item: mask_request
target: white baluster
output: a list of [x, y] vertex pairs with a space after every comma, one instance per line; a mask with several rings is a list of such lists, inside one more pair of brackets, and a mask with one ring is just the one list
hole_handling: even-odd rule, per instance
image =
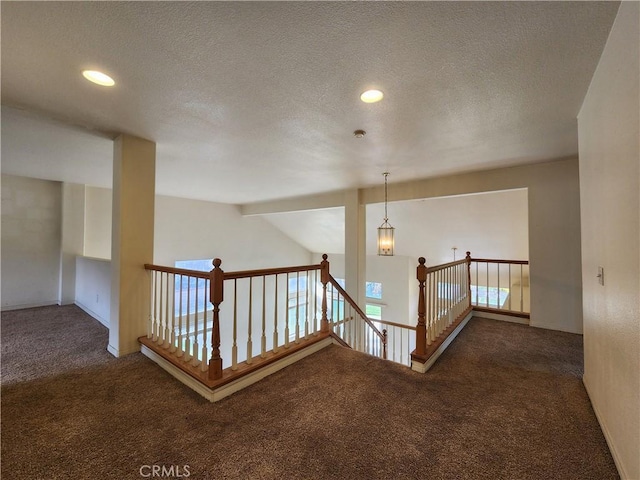
[[290, 336], [289, 327], [289, 272], [286, 275], [286, 294], [285, 319], [284, 342], [284, 347], [289, 349], [289, 334]]
[[309, 321], [311, 313], [310, 309], [311, 303], [310, 274], [309, 270], [305, 274], [305, 319], [304, 332], [305, 332], [304, 336], [305, 340], [309, 338], [310, 332], [310, 328]]
[[195, 317], [193, 351], [192, 366], [199, 366], [200, 344], [199, 334], [200, 330], [200, 325], [198, 308], [199, 304], [199, 278], [195, 277], [196, 284], [195, 295], [195, 306], [194, 311]]
[[261, 357], [264, 358], [266, 357], [266, 278], [263, 274], [262, 279], [262, 325], [261, 348]]
[[252, 351], [252, 313], [253, 309], [252, 298], [252, 277], [249, 277], [249, 301], [248, 324], [248, 331], [247, 350], [247, 354], [246, 363], [251, 365], [253, 356]]
[[147, 337], [148, 339], [152, 338], [153, 334], [153, 327], [154, 305], [154, 294], [155, 272], [150, 270], [148, 272], [150, 284], [150, 305], [149, 316], [147, 326]]
[[274, 277], [274, 288], [275, 292], [274, 305], [274, 323], [273, 344], [273, 352], [276, 353], [279, 351], [278, 326], [278, 277], [277, 273]]
[[186, 314], [186, 334], [184, 352], [184, 361], [189, 362], [191, 359], [192, 350], [191, 329], [191, 322], [190, 324], [191, 316], [191, 277], [187, 275], [187, 291]]
[[232, 356], [232, 361], [231, 370], [236, 371], [238, 368], [238, 357], [237, 334], [237, 279], [234, 279], [234, 289], [233, 312], [233, 333]]
[[183, 346], [183, 320], [182, 316], [183, 308], [183, 275], [178, 275], [180, 284], [179, 289], [178, 314], [178, 327], [177, 350], [177, 356], [180, 357], [184, 355]]

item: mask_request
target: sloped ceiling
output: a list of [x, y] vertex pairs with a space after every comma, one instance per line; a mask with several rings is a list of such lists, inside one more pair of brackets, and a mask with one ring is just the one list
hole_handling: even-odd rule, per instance
[[[431, 265], [452, 261], [455, 253], [457, 259], [463, 258], [467, 250], [478, 258], [528, 259], [528, 198], [526, 189], [515, 190], [469, 195], [396, 202], [389, 203], [388, 210], [390, 223], [396, 228], [394, 254], [417, 258], [423, 255]], [[345, 220], [343, 207], [319, 210], [264, 215], [264, 218], [311, 252], [333, 254], [344, 254]], [[369, 204], [366, 210], [366, 251], [368, 255], [377, 255], [376, 238], [377, 227], [381, 224], [384, 214], [384, 204]]]

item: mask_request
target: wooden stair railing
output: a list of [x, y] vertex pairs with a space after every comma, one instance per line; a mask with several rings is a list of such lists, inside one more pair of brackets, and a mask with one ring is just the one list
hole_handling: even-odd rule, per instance
[[472, 284], [471, 300], [475, 311], [494, 313], [529, 319], [530, 315], [529, 280], [529, 260], [514, 260], [471, 258], [471, 262], [476, 268], [470, 267], [470, 277]]
[[[412, 363], [426, 365], [433, 355], [437, 354], [448, 338], [469, 315], [472, 310], [503, 314], [520, 317], [529, 318], [528, 307], [528, 261], [520, 260], [500, 260], [472, 258], [470, 252], [466, 252], [466, 257], [461, 260], [427, 268], [425, 258], [420, 256], [417, 271], [417, 279], [419, 283], [418, 318], [416, 329], [416, 347], [411, 355]], [[485, 302], [479, 302], [479, 289], [484, 289]], [[479, 265], [484, 263], [486, 268], [482, 276], [479, 275]], [[489, 299], [490, 290], [497, 297], [495, 301]], [[472, 276], [471, 263], [476, 265], [475, 276]], [[519, 304], [519, 308], [513, 309], [514, 297]], [[512, 270], [513, 265], [517, 271], [514, 278]], [[496, 265], [491, 273], [489, 265]], [[424, 371], [419, 367], [414, 369]]]
[[470, 289], [470, 252], [468, 252], [465, 259], [431, 267], [425, 265], [426, 261], [424, 257], [420, 257], [417, 269], [417, 279], [419, 283], [418, 312], [418, 322], [416, 328], [416, 347], [411, 355], [412, 363], [425, 365], [438, 350], [441, 346], [463, 321], [472, 309]]
[[[221, 268], [222, 262], [215, 258], [212, 271], [206, 272], [148, 264], [144, 266], [151, 274], [151, 307], [148, 334], [139, 341], [196, 379], [209, 386], [226, 383], [262, 364], [267, 364], [329, 336], [329, 329], [325, 327], [323, 332], [318, 321], [318, 300], [312, 287], [317, 284], [320, 277], [321, 264], [244, 271], [226, 272]], [[253, 338], [259, 335], [261, 339], [254, 349]], [[227, 365], [223, 365], [223, 357], [227, 358]], [[220, 353], [223, 346], [226, 354]], [[229, 296], [225, 304], [225, 295]]]
[[[363, 342], [358, 342], [358, 337], [355, 338], [355, 342], [350, 342], [341, 335], [339, 336], [354, 349], [377, 356], [386, 360], [387, 358], [387, 329], [380, 331], [357, 304], [331, 275], [329, 279], [333, 289], [338, 292], [338, 298], [342, 297], [344, 301], [353, 311], [364, 324], [365, 328], [365, 339], [367, 331], [372, 333], [379, 343]], [[352, 317], [349, 321], [354, 321]]]
[[[354, 325], [358, 319], [371, 337], [376, 338], [375, 347], [366, 352], [386, 358], [386, 331], [380, 332], [330, 274], [326, 253], [320, 264], [231, 272], [224, 272], [221, 259], [214, 258], [212, 271], [206, 272], [148, 264], [144, 266], [151, 274], [151, 307], [147, 336], [139, 338], [142, 344], [210, 388], [215, 388], [331, 336], [341, 343], [352, 345], [336, 331], [347, 325]], [[339, 297], [353, 313], [353, 317], [339, 319], [339, 311], [328, 305], [328, 294]], [[261, 341], [254, 343], [253, 339], [259, 336]]]

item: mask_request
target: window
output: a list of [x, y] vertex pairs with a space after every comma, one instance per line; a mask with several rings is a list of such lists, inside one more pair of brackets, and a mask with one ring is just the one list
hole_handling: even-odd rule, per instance
[[287, 323], [289, 330], [289, 335], [290, 339], [295, 338], [295, 333], [296, 325], [299, 325], [301, 335], [304, 335], [304, 326], [307, 315], [307, 302], [311, 300], [308, 299], [307, 282], [307, 274], [301, 273], [297, 275], [293, 274], [288, 278]]
[[367, 298], [382, 299], [382, 283], [376, 282], [366, 282], [366, 290], [365, 288]]
[[438, 298], [443, 299], [451, 299], [455, 300], [460, 298], [460, 285], [443, 282], [438, 282]]
[[[382, 283], [378, 282], [366, 282], [365, 287], [365, 294], [367, 299], [378, 300], [382, 300]], [[365, 307], [365, 314], [371, 319], [378, 320], [382, 320], [382, 308], [384, 305], [380, 303], [367, 303]], [[344, 301], [337, 302], [339, 301], [335, 298], [332, 303], [332, 311], [336, 312], [336, 318], [343, 318], [344, 314]], [[345, 288], [345, 279], [339, 278], [335, 278], [336, 282], [342, 287]]]
[[[382, 299], [382, 283], [376, 282], [366, 282], [365, 289], [365, 294], [367, 298], [378, 299]], [[345, 286], [345, 279], [339, 278], [335, 278], [336, 281], [344, 290]]]
[[[209, 300], [208, 282], [205, 279], [175, 274], [175, 282], [174, 311], [176, 316], [185, 315], [188, 311], [190, 314], [214, 309]], [[197, 260], [175, 261], [175, 267], [184, 269], [202, 271], [209, 271], [213, 268], [212, 263], [212, 259]]]
[[502, 288], [471, 285], [471, 300], [474, 305], [503, 309], [509, 296], [510, 288], [500, 287]]
[[368, 318], [376, 320], [382, 320], [382, 305], [367, 304], [366, 307], [366, 312], [365, 312]]

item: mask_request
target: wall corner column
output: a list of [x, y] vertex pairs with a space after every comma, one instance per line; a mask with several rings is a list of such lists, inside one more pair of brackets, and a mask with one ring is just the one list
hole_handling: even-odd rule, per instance
[[354, 297], [360, 307], [364, 309], [365, 303], [366, 265], [366, 207], [362, 200], [361, 190], [354, 189], [345, 192], [345, 197], [344, 201], [345, 209], [345, 277], [346, 289], [349, 294]]
[[84, 254], [85, 207], [85, 186], [80, 184], [62, 183], [62, 217], [60, 257], [60, 273], [58, 301], [60, 305], [74, 304], [76, 297], [76, 257]]
[[111, 267], [111, 306], [110, 313], [109, 352], [118, 357], [139, 351], [138, 337], [145, 335], [149, 312], [150, 279], [143, 264], [153, 262], [155, 193], [155, 163], [156, 147], [154, 142], [123, 134], [117, 137], [114, 142]]

